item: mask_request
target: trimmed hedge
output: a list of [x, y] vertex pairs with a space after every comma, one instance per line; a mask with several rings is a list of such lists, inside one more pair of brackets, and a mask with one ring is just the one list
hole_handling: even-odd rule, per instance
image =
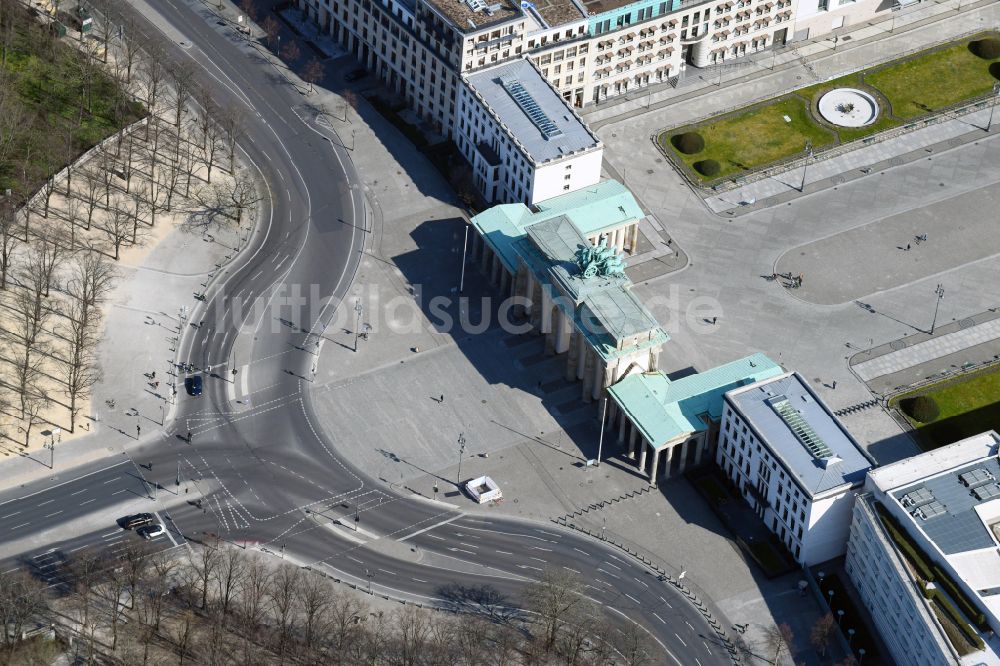
[[924, 597], [930, 601], [938, 604], [955, 624], [969, 641], [973, 645], [980, 650], [985, 649], [985, 644], [979, 635], [945, 595], [941, 593], [939, 589], [935, 588], [929, 590], [925, 588], [924, 593]]
[[921, 423], [930, 423], [937, 419], [940, 414], [940, 409], [933, 397], [926, 395], [919, 395], [900, 400], [899, 405], [903, 412], [908, 416]]
[[702, 151], [705, 147], [705, 142], [703, 137], [696, 132], [684, 132], [684, 133], [673, 135], [670, 140], [672, 145], [680, 152], [686, 155], [694, 154]]
[[977, 57], [987, 60], [992, 60], [1000, 57], [1000, 39], [992, 38], [985, 38], [970, 42], [968, 47], [970, 52]]
[[944, 587], [950, 597], [956, 601], [961, 608], [963, 613], [978, 627], [984, 631], [989, 628], [984, 614], [980, 612], [967, 596], [963, 590], [957, 586], [948, 574], [935, 565], [933, 569], [935, 576], [934, 582]]
[[894, 542], [900, 549], [925, 581], [934, 581], [934, 576], [931, 567], [924, 558], [922, 553], [916, 549], [909, 539], [903, 532], [901, 527], [895, 517], [890, 514], [881, 503], [875, 503], [878, 514]]
[[711, 177], [716, 175], [720, 172], [721, 168], [720, 164], [715, 160], [708, 159], [710, 160], [703, 160], [696, 162], [692, 165], [693, 169], [700, 174], [707, 177]]

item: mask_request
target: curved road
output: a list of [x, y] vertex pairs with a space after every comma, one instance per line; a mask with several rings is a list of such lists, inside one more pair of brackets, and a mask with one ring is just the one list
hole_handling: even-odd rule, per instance
[[117, 529], [113, 520], [127, 512], [156, 510], [170, 529], [161, 540], [166, 548], [211, 535], [241, 545], [250, 544], [383, 595], [483, 612], [518, 603], [525, 583], [538, 579], [546, 569], [574, 571], [586, 582], [587, 594], [621, 621], [639, 622], [665, 652], [662, 664], [727, 664], [728, 654], [702, 616], [672, 587], [643, 566], [602, 543], [561, 528], [509, 518], [467, 514], [452, 505], [398, 495], [340, 457], [337, 448], [365, 443], [340, 441], [322, 428], [310, 405], [309, 388], [324, 329], [353, 280], [365, 242], [368, 213], [359, 178], [340, 146], [324, 137], [306, 97], [285, 81], [274, 65], [199, 2], [159, 0], [154, 8], [136, 0], [121, 9], [134, 15], [146, 40], [166, 42], [170, 59], [192, 59], [220, 107], [240, 109], [244, 118], [243, 152], [259, 170], [269, 192], [270, 215], [224, 278], [212, 283], [190, 319], [180, 353], [205, 379], [205, 393], [196, 400], [181, 394], [162, 434], [129, 450], [129, 457], [82, 467], [55, 487], [50, 480], [0, 495], [1, 572], [24, 567], [53, 582], [60, 580], [60, 563], [88, 545], [115, 545], [135, 536]]

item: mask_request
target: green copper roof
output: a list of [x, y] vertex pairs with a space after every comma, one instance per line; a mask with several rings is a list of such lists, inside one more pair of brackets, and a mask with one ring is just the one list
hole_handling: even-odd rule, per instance
[[512, 272], [516, 269], [517, 261], [513, 243], [525, 235], [527, 227], [536, 223], [562, 216], [567, 217], [585, 238], [633, 220], [641, 219], [644, 214], [627, 188], [615, 180], [605, 180], [595, 185], [549, 199], [536, 205], [536, 212], [521, 203], [495, 206], [473, 217], [471, 222], [493, 248], [507, 268]]
[[707, 414], [715, 421], [721, 417], [724, 394], [733, 389], [782, 374], [784, 369], [761, 352], [697, 374], [671, 381], [662, 373], [632, 374], [608, 389], [611, 396], [652, 446], [660, 448], [677, 437], [708, 429], [701, 416]]

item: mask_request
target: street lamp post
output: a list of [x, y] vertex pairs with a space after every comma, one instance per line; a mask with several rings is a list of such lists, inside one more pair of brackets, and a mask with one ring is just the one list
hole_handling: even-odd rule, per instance
[[837, 621], [839, 627], [841, 624], [842, 619], [845, 613], [844, 609], [839, 609], [836, 611], [837, 615]]
[[595, 463], [595, 466], [599, 466], [601, 460], [603, 441], [605, 433], [607, 408], [607, 397], [605, 397], [602, 411], [601, 424], [601, 428], [599, 436], [599, 444], [597, 456]]
[[363, 307], [361, 303], [360, 299], [357, 299], [355, 305], [355, 311], [357, 314], [357, 321], [355, 331], [354, 352], [357, 352], [358, 348], [358, 340], [360, 332], [362, 313], [363, 315]]
[[809, 164], [809, 159], [813, 157], [813, 149], [811, 141], [807, 141], [805, 149], [805, 160], [803, 168], [801, 186], [797, 189], [800, 193], [804, 191], [806, 180], [807, 169]]
[[860, 666], [866, 653], [866, 650], [863, 648], [859, 648], [858, 651], [859, 659], [858, 657], [858, 662], [859, 666]]
[[368, 580], [368, 593], [372, 596], [372, 580], [374, 577], [374, 573], [369, 570], [366, 567], [365, 571], [365, 575]]
[[470, 224], [466, 223], [464, 233], [461, 270], [460, 275], [459, 294], [463, 293], [464, 287], [464, 280], [466, 265], [467, 252], [469, 228]]
[[463, 456], [466, 449], [466, 440], [463, 433], [460, 433], [458, 440], [459, 449], [458, 470], [457, 478], [456, 482], [459, 486], [461, 483], [461, 468]]
[[934, 292], [937, 297], [935, 301], [935, 308], [930, 331], [930, 334], [933, 335], [935, 330], [939, 307], [941, 301], [944, 295], [944, 287], [939, 283]]
[[1000, 82], [995, 82], [993, 85], [993, 91], [994, 97], [992, 101], [989, 118], [985, 131], [988, 133], [991, 129], [994, 113], [997, 105], [1000, 100]]
[[853, 639], [857, 631], [853, 628], [849, 628], [847, 631], [849, 636], [848, 643], [849, 647], [852, 645]]

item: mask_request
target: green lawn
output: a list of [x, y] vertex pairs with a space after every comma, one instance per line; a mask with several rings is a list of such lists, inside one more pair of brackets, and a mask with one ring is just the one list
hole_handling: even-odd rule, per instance
[[99, 63], [88, 60], [73, 46], [54, 39], [48, 29], [40, 25], [23, 9], [15, 5], [6, 19], [11, 26], [10, 42], [0, 69], [11, 83], [16, 94], [8, 98], [6, 112], [19, 114], [20, 120], [12, 137], [9, 153], [0, 165], [0, 188], [10, 187], [22, 197], [34, 192], [49, 175], [104, 138], [141, 117], [144, 111], [140, 105], [131, 100]]
[[893, 114], [902, 119], [909, 119], [927, 114], [929, 110], [938, 110], [989, 93], [996, 80], [989, 72], [989, 61], [973, 55], [969, 50], [967, 41], [885, 67], [866, 74], [865, 81], [882, 92], [890, 100]]
[[[715, 160], [721, 168], [716, 176], [702, 178], [706, 180], [721, 178], [763, 166], [789, 156], [804, 152], [807, 141], [811, 141], [815, 148], [831, 145], [835, 140], [835, 134], [812, 121], [807, 102], [797, 96], [790, 95], [751, 108], [747, 111], [698, 126], [696, 130], [705, 139], [706, 149], [692, 155], [678, 155], [693, 171], [695, 163], [704, 160]], [[662, 134], [660, 140], [666, 149], [671, 150], [670, 137], [684, 129]], [[784, 120], [786, 115], [791, 119], [791, 123]]]
[[[989, 33], [868, 70], [849, 74], [834, 80], [805, 87], [788, 94], [696, 125], [667, 130], [659, 134], [658, 141], [667, 155], [684, 165], [694, 182], [709, 183], [802, 155], [808, 140], [818, 150], [831, 145], [851, 142], [903, 124], [919, 116], [989, 94], [996, 80], [989, 68], [1000, 59], [987, 60], [970, 53], [969, 43], [980, 38], [997, 38], [996, 33]], [[834, 128], [817, 121], [811, 110], [825, 92], [838, 87], [856, 87], [867, 89], [879, 99], [883, 111], [873, 124], [860, 128]], [[700, 152], [688, 155], [680, 152], [671, 144], [671, 137], [686, 132], [698, 133], [704, 140], [705, 146]], [[705, 161], [718, 163], [718, 173], [706, 173], [695, 165]]]
[[994, 368], [956, 380], [950, 380], [938, 386], [899, 396], [892, 401], [891, 406], [897, 407], [900, 400], [916, 395], [930, 395], [940, 408], [938, 418], [929, 423], [919, 423], [903, 415], [915, 427], [918, 441], [924, 449], [933, 449], [991, 429], [1000, 430], [1000, 368]]

